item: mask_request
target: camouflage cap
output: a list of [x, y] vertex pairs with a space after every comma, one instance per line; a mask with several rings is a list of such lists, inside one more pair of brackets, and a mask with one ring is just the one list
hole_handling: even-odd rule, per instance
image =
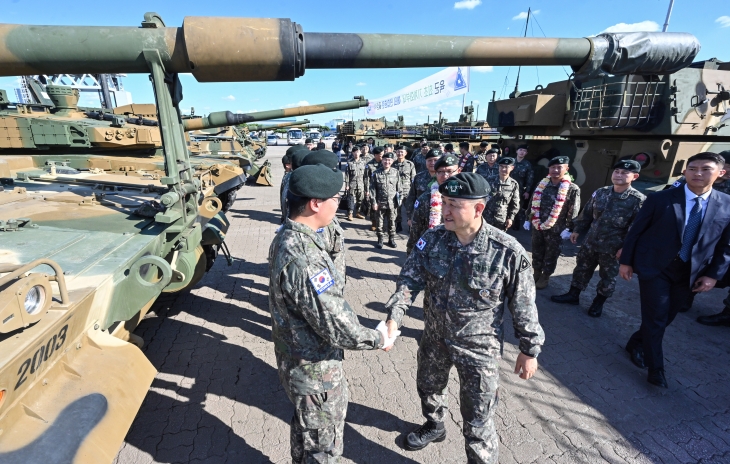
[[465, 173], [460, 173], [454, 176], [450, 177], [448, 181], [439, 186], [439, 193], [450, 198], [475, 199], [486, 198], [491, 190], [488, 182], [480, 175], [475, 173], [467, 172]]
[[292, 157], [292, 169], [296, 170], [302, 165], [304, 158], [312, 152], [305, 148], [305, 150], [301, 150], [297, 151], [291, 155]]
[[514, 158], [510, 157], [502, 157], [498, 162], [498, 164], [503, 165], [513, 166], [516, 164], [516, 160]]
[[394, 153], [390, 152], [383, 154], [383, 159], [395, 159], [395, 157]]
[[440, 150], [436, 149], [432, 149], [434, 150], [430, 150], [425, 156], [425, 159], [428, 159], [437, 157], [441, 157], [443, 154]]
[[613, 169], [622, 169], [630, 171], [638, 174], [641, 170], [641, 165], [637, 161], [633, 160], [621, 160], [613, 165]]
[[295, 195], [304, 198], [324, 199], [333, 197], [341, 190], [343, 183], [343, 179], [342, 175], [337, 169], [333, 169], [321, 164], [302, 166], [291, 174], [288, 186], [288, 190]]
[[570, 160], [567, 156], [560, 155], [562, 156], [557, 156], [549, 160], [548, 167], [553, 165], [560, 164], [569, 164]]
[[332, 152], [327, 150], [317, 150], [309, 153], [301, 162], [300, 166], [322, 164], [328, 167], [332, 168], [336, 168], [339, 162], [338, 156]]
[[437, 170], [442, 167], [447, 167], [454, 166], [458, 165], [458, 160], [456, 156], [450, 155], [446, 155], [448, 156], [442, 156], [436, 163], [434, 169]]

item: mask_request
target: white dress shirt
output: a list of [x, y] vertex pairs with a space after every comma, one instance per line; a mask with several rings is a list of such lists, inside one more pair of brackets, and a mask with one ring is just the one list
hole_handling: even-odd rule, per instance
[[698, 196], [689, 189], [685, 183], [684, 187], [685, 193], [685, 216], [684, 225], [686, 226], [691, 212], [695, 205], [695, 199], [698, 197], [702, 199], [700, 201], [702, 218], [703, 220], [707, 210], [707, 206], [711, 192], [712, 192], [712, 188], [703, 194]]

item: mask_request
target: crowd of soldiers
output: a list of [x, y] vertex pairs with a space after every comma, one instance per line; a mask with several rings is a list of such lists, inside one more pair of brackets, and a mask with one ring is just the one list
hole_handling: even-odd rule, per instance
[[[410, 153], [407, 146], [349, 145], [344, 179], [348, 221], [370, 218], [381, 249], [387, 231], [389, 247], [396, 248], [395, 235], [403, 230], [403, 207], [409, 228], [407, 259], [400, 273], [394, 292], [385, 305], [389, 316], [375, 329], [362, 327], [344, 295], [346, 277], [344, 234], [336, 216], [342, 187], [341, 154], [292, 147], [282, 159], [287, 173], [282, 183], [282, 225], [270, 249], [270, 305], [279, 377], [296, 410], [291, 423], [291, 451], [294, 462], [335, 462], [342, 453], [342, 436], [348, 396], [346, 379], [342, 369], [343, 350], [392, 350], [404, 315], [419, 293], [424, 292], [424, 330], [419, 343], [416, 378], [425, 423], [405, 437], [404, 448], [414, 451], [445, 439], [444, 417], [447, 413], [447, 387], [450, 369], [455, 366], [460, 376], [460, 405], [467, 463], [497, 463], [498, 441], [493, 419], [497, 399], [498, 367], [503, 341], [501, 329], [505, 303], [511, 314], [520, 352], [514, 371], [525, 380], [534, 375], [544, 338], [535, 303], [536, 291], [548, 287], [564, 241], [582, 242], [568, 293], [551, 297], [554, 302], [576, 305], [598, 266], [600, 281], [588, 314], [600, 318], [605, 301], [614, 292], [623, 242], [646, 197], [630, 185], [639, 177], [641, 168], [635, 160], [622, 160], [613, 165], [612, 184], [594, 192], [580, 214], [580, 190], [569, 174], [569, 157], [557, 156], [548, 161], [548, 175], [535, 185], [534, 170], [526, 157], [529, 146], [521, 145], [512, 158], [483, 142], [476, 153], [469, 152], [469, 143], [459, 143], [459, 154], [448, 144], [424, 144]], [[532, 232], [532, 258], [507, 231], [521, 227]], [[730, 325], [730, 308], [721, 313], [701, 322], [711, 325]], [[722, 192], [730, 191], [729, 174], [715, 185]]]

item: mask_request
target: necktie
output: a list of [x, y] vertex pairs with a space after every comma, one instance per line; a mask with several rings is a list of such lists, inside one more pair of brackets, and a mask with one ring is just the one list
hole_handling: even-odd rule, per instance
[[697, 197], [693, 200], [696, 202], [690, 213], [689, 218], [684, 230], [682, 246], [679, 255], [682, 260], [686, 262], [690, 260], [692, 248], [698, 236], [702, 220], [701, 207], [701, 197]]

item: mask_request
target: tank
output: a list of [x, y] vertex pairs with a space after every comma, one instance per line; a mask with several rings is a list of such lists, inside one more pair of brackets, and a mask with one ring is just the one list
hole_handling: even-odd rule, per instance
[[[159, 15], [147, 13], [141, 27], [101, 27], [0, 25], [0, 75], [115, 73], [147, 73], [152, 77], [165, 171], [158, 184], [146, 184], [138, 177], [104, 173], [104, 179], [82, 178], [57, 155], [47, 171], [18, 175], [31, 160], [11, 153], [30, 138], [50, 150], [59, 144], [81, 150], [91, 144], [87, 131], [35, 117], [23, 126], [2, 126], [3, 136], [18, 146], [0, 153], [0, 173], [5, 191], [0, 192], [0, 334], [0, 462], [112, 462], [156, 371], [134, 343], [133, 328], [164, 289], [187, 282], [203, 255], [199, 251], [215, 215], [219, 205], [204, 193], [209, 186], [190, 164], [180, 106], [183, 93], [178, 73], [191, 73], [199, 82], [261, 81], [293, 80], [309, 69], [509, 65], [571, 65], [580, 71], [669, 75], [687, 66], [699, 47], [692, 36], [654, 33], [644, 43], [647, 55], [626, 63], [623, 42], [609, 46], [606, 38], [532, 39], [362, 34], [305, 33], [299, 25], [287, 19], [186, 17], [181, 27], [166, 27]], [[110, 127], [93, 133], [108, 143], [136, 140], [153, 133], [144, 126], [118, 118]], [[156, 141], [147, 142], [153, 151]]]

